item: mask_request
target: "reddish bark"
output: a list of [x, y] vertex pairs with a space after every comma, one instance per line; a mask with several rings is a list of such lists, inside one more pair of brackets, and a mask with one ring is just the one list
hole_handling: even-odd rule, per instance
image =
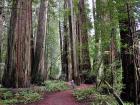
[[31, 27], [32, 19], [32, 0], [14, 0], [13, 3], [12, 13], [11, 14], [10, 27], [8, 35], [8, 51], [7, 60], [6, 64], [7, 64], [6, 68], [4, 72], [3, 81], [3, 86], [8, 87], [18, 88], [21, 87], [29, 87], [30, 85], [30, 80], [31, 64], [30, 55], [31, 57], [30, 48], [31, 44], [30, 42], [31, 38], [32, 26]]

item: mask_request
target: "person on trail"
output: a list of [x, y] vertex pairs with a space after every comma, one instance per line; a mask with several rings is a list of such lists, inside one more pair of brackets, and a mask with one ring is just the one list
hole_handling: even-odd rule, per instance
[[71, 80], [70, 83], [73, 90], [75, 87], [75, 85], [74, 80]]

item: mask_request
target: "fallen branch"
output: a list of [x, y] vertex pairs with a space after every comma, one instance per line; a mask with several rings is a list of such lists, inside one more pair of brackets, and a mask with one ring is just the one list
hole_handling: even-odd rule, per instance
[[119, 105], [124, 105], [124, 104], [120, 97], [119, 96], [118, 94], [117, 96], [117, 92], [116, 94], [114, 90], [107, 81], [104, 81], [107, 86], [112, 90], [112, 93]]

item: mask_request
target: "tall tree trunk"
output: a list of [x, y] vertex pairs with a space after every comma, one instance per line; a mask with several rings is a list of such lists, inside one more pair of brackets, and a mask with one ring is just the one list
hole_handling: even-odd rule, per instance
[[[124, 100], [129, 101], [134, 101], [138, 96], [135, 95], [135, 90], [136, 92], [135, 88], [136, 84], [135, 80], [136, 74], [135, 75], [136, 70], [135, 65], [135, 58], [133, 53], [134, 49], [133, 47], [134, 45], [135, 27], [135, 22], [133, 14], [134, 13], [133, 10], [133, 6], [134, 8], [133, 3], [132, 5], [130, 1], [126, 2], [123, 2], [123, 7], [121, 7], [119, 8], [119, 12], [124, 15], [125, 15], [125, 18], [123, 18], [121, 17], [119, 21], [120, 25], [120, 29], [121, 41], [122, 45], [121, 50], [122, 63], [123, 71], [123, 81], [124, 87], [122, 91], [122, 94], [121, 95]], [[137, 90], [136, 94], [138, 92]]]
[[61, 71], [62, 69], [62, 65], [63, 65], [62, 61], [63, 57], [63, 39], [62, 32], [62, 28], [61, 23], [62, 25], [61, 20], [61, 0], [59, 0], [59, 35], [60, 43], [60, 47], [61, 61]]
[[1, 83], [2, 75], [3, 73], [2, 66], [1, 62], [2, 64], [2, 44], [3, 30], [3, 7], [4, 1], [2, 1], [4, 0], [0, 1], [0, 85]]
[[1, 53], [2, 47], [2, 37], [3, 25], [3, 17], [2, 13], [3, 9], [3, 4], [1, 0], [0, 5], [0, 64], [2, 61], [2, 51]]
[[72, 80], [73, 78], [73, 69], [74, 71], [73, 66], [73, 62], [74, 64], [73, 60], [72, 55], [73, 57], [72, 46], [72, 37], [71, 39], [72, 31], [71, 27], [72, 25], [71, 20], [71, 16], [69, 16], [69, 34], [67, 42], [68, 46], [68, 57], [67, 55], [68, 59], [68, 81]]
[[[101, 49], [101, 26], [102, 28], [101, 21], [102, 23], [101, 14], [102, 16], [101, 9], [102, 5], [101, 0], [97, 0], [93, 0], [92, 3], [93, 3], [93, 16], [94, 20], [95, 34], [95, 50], [96, 48], [95, 53], [93, 60], [93, 69], [99, 68], [99, 69], [96, 73], [95, 75], [98, 77], [96, 77], [97, 79], [97, 84], [100, 83], [103, 73], [103, 62], [102, 58], [103, 60], [103, 55]], [[96, 5], [96, 9], [94, 9], [95, 8], [94, 6]], [[94, 1], [95, 1], [97, 2], [95, 3]]]
[[7, 63], [6, 69], [5, 69], [2, 83], [4, 87], [11, 87], [15, 88], [28, 87], [30, 86], [30, 78], [31, 66], [31, 62], [30, 55], [31, 57], [30, 51], [31, 41], [31, 37], [32, 25], [31, 27], [32, 19], [32, 0], [13, 0], [13, 6], [11, 16], [9, 33], [8, 34], [8, 51], [7, 60], [6, 65]]
[[87, 21], [87, 17], [85, 4], [85, 0], [79, 0], [79, 4], [80, 18], [80, 30], [81, 44], [81, 59], [80, 66], [81, 70], [80, 70], [83, 76], [84, 77], [82, 81], [84, 81], [86, 78], [87, 74], [91, 69], [90, 59], [89, 55], [89, 51], [88, 38], [88, 34], [87, 29], [88, 31]]
[[[63, 70], [63, 39], [62, 32], [61, 23], [59, 19], [59, 30], [60, 42], [60, 47], [61, 59], [61, 70]], [[60, 18], [60, 17], [59, 16], [59, 18]], [[63, 73], [63, 72], [62, 71], [62, 73]]]
[[73, 9], [75, 8], [74, 5], [74, 1], [73, 0], [69, 0], [68, 2], [70, 11], [69, 20], [69, 28], [70, 30], [69, 34], [71, 45], [71, 55], [72, 63], [73, 77], [72, 77], [77, 85], [81, 84], [80, 83], [79, 71], [78, 62], [78, 50], [77, 46], [78, 42], [78, 36], [76, 32], [76, 11]]
[[[59, 28], [60, 42], [61, 56], [61, 65], [62, 69], [61, 78], [64, 80], [68, 80], [66, 79], [67, 71], [67, 59], [66, 61], [67, 57], [66, 58], [67, 54], [67, 48], [66, 50], [67, 46], [66, 40], [67, 34], [67, 18], [65, 17], [67, 17], [65, 13], [64, 14], [64, 18], [62, 19], [64, 19], [62, 24], [63, 26], [63, 28], [61, 28], [61, 21], [59, 20]], [[64, 0], [63, 9], [65, 10], [67, 8], [67, 4], [66, 0]], [[60, 11], [60, 3], [61, 5], [60, 0], [59, 1], [59, 13]], [[59, 18], [60, 18], [60, 12], [59, 14]]]
[[48, 0], [41, 0], [40, 8], [39, 13], [38, 25], [37, 34], [36, 45], [35, 50], [34, 65], [32, 72], [32, 83], [41, 84], [46, 78], [47, 69], [46, 71], [45, 69], [45, 60], [44, 62], [45, 58], [45, 42], [46, 30], [47, 16]]
[[139, 44], [139, 40], [137, 32], [135, 35], [134, 33], [133, 40], [133, 47], [134, 51], [133, 49], [134, 61], [134, 69], [135, 67], [134, 76], [134, 80], [135, 78], [134, 84], [135, 82], [134, 88], [135, 92], [134, 90], [134, 98], [135, 100], [134, 101], [135, 105], [139, 105], [140, 103], [140, 55]]
[[[100, 24], [101, 20], [101, 12], [100, 14], [101, 10], [100, 7], [101, 9], [101, 1], [99, 0], [92, 0], [93, 15], [94, 22], [95, 32], [95, 55], [94, 53], [95, 56], [93, 58], [93, 69], [99, 68], [98, 72], [96, 72], [97, 78], [101, 76], [99, 73], [101, 71], [102, 73], [102, 69], [100, 69], [102, 64], [102, 60], [101, 47], [101, 29], [99, 28], [101, 28]], [[97, 80], [97, 82], [100, 82], [100, 80]]]
[[[61, 46], [62, 48], [61, 52], [62, 50], [62, 57], [61, 61], [62, 65], [62, 77], [64, 80], [68, 80], [68, 42], [67, 44], [68, 38], [68, 16], [66, 12], [64, 15], [63, 29], [63, 33], [61, 34], [62, 36], [61, 35], [62, 45]], [[67, 0], [64, 0], [64, 9], [67, 9], [68, 7]]]
[[111, 36], [111, 40], [109, 49], [110, 53], [109, 59], [110, 69], [111, 74], [110, 72], [111, 75], [110, 76], [110, 81], [109, 81], [111, 86], [114, 87], [116, 80], [115, 82], [115, 77], [114, 73], [117, 72], [116, 69], [116, 61], [118, 58], [117, 57], [118, 53], [117, 55], [116, 41], [116, 37], [115, 39], [116, 35], [115, 33], [116, 33], [115, 29], [112, 29]]
[[71, 80], [73, 79], [77, 85], [78, 83], [79, 85], [79, 81], [78, 66], [78, 59], [77, 50], [77, 46], [76, 46], [78, 38], [77, 39], [76, 28], [76, 17], [74, 9], [73, 0], [69, 0], [67, 1], [65, 0], [64, 3], [64, 7], [65, 9], [69, 9], [70, 11], [70, 13], [68, 14], [66, 13], [64, 17], [64, 28], [63, 45], [63, 50], [62, 69], [64, 73], [67, 80]]
[[[76, 28], [77, 42], [77, 47], [78, 45], [77, 50], [77, 58], [78, 66], [77, 64], [78, 68], [79, 77], [80, 81], [79, 79], [80, 84], [82, 81], [81, 82], [82, 78], [81, 76], [82, 76], [80, 69], [81, 71], [81, 64], [80, 66], [81, 56], [81, 51], [80, 46], [81, 48], [81, 42], [80, 29], [80, 13], [78, 13], [77, 16], [76, 24]], [[78, 6], [77, 7], [78, 9]]]
[[3, 16], [4, 18], [3, 14], [4, 2], [4, 0], [1, 0], [0, 3], [0, 63], [2, 63], [2, 41], [3, 27]]

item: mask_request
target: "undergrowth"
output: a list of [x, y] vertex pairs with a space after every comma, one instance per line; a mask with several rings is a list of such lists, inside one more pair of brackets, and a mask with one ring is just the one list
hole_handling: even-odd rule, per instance
[[48, 80], [50, 81], [46, 81], [45, 80], [44, 85], [46, 89], [46, 91], [51, 92], [56, 92], [65, 90], [69, 89], [69, 86], [67, 85], [66, 84], [64, 81], [56, 80], [51, 81], [53, 80]]
[[[79, 90], [79, 89], [74, 90], [73, 95], [76, 99], [78, 101], [83, 102], [87, 102], [91, 104], [89, 105], [118, 105], [117, 101], [116, 100], [112, 94], [106, 94], [102, 93], [104, 94], [100, 93], [103, 91], [96, 90], [96, 88], [91, 87], [89, 88], [83, 89]], [[124, 103], [124, 105], [134, 105], [131, 103]]]
[[[96, 97], [92, 103], [92, 105], [119, 105], [115, 98], [114, 99], [113, 95], [106, 95], [96, 94]], [[125, 103], [122, 105], [133, 105], [135, 104], [131, 103], [127, 102], [129, 103]]]
[[92, 87], [92, 88], [83, 89], [79, 90], [78, 89], [74, 90], [73, 95], [78, 101], [82, 101], [88, 99], [89, 99], [90, 95], [94, 95], [96, 90], [94, 90], [96, 89]]
[[2, 104], [3, 105], [13, 105], [19, 103], [30, 103], [38, 100], [41, 99], [41, 94], [38, 92], [31, 90], [25, 90], [14, 92], [8, 89], [4, 88], [0, 88], [0, 105]]
[[33, 88], [25, 89], [18, 90], [18, 89], [14, 91], [6, 88], [1, 88], [0, 86], [0, 105], [13, 105], [21, 103], [29, 103], [34, 102], [41, 99], [42, 96], [45, 91], [50, 92], [54, 92], [61, 91], [69, 89], [69, 86], [67, 85], [66, 84], [64, 81], [53, 80], [53, 81], [50, 80], [43, 83], [44, 86], [36, 87], [34, 86]]

